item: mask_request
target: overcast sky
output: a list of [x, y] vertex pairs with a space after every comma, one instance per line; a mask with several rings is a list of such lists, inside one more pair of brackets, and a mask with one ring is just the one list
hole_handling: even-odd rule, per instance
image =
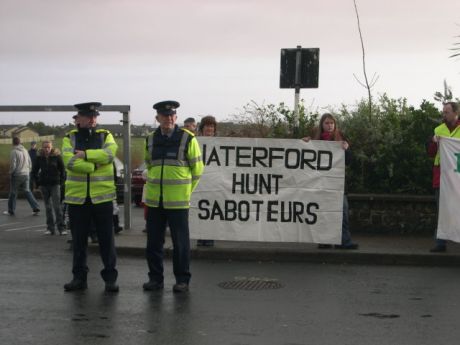
[[[188, 115], [198, 118], [212, 113], [221, 121], [239, 113], [244, 105], [252, 100], [261, 104], [285, 102], [293, 107], [294, 90], [279, 89], [280, 48], [320, 47], [319, 89], [302, 89], [301, 98], [321, 111], [331, 106], [336, 108], [343, 104], [352, 106], [367, 93], [356, 81], [352, 74], [362, 77], [362, 56], [353, 0], [167, 0], [0, 0], [0, 105], [66, 105], [89, 101], [97, 101], [113, 105], [131, 105], [132, 123], [153, 123], [153, 103], [166, 99], [175, 99], [181, 103], [178, 113], [180, 124]], [[444, 78], [451, 85], [455, 96], [460, 96], [460, 60], [447, 58], [455, 42], [460, 42], [460, 1], [459, 0], [357, 0], [367, 55], [367, 69], [370, 76], [375, 73], [380, 77], [374, 88], [376, 94], [386, 92], [392, 97], [405, 97], [417, 107], [423, 99], [433, 100], [434, 91], [442, 90]], [[42, 120], [48, 123], [60, 124], [70, 122], [71, 114], [4, 114], [0, 115], [0, 124]], [[114, 123], [120, 117], [115, 114], [104, 114], [99, 122]]]

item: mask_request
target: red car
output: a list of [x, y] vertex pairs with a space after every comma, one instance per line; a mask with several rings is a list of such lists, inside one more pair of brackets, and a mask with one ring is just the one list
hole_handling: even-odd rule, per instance
[[131, 178], [131, 187], [132, 199], [136, 206], [141, 207], [142, 205], [142, 197], [143, 187], [146, 182], [143, 176], [143, 172], [145, 169], [145, 163], [143, 163], [137, 168], [132, 171]]

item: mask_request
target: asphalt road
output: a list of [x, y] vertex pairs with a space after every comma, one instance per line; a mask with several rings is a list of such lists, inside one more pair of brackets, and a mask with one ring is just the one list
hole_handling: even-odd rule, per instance
[[[99, 258], [94, 252], [90, 254], [89, 289], [83, 293], [65, 293], [62, 287], [71, 277], [71, 257], [65, 237], [42, 235], [45, 228], [43, 215], [36, 217], [26, 214], [17, 217], [1, 216], [0, 229], [0, 344], [190, 344], [319, 344], [405, 344], [457, 344], [460, 337], [458, 317], [460, 294], [460, 269], [453, 267], [428, 267], [329, 265], [298, 263], [268, 263], [195, 260], [192, 264], [192, 280], [190, 293], [186, 295], [173, 294], [171, 290], [173, 283], [171, 261], [166, 262], [166, 286], [163, 292], [149, 293], [142, 291], [142, 284], [147, 278], [147, 267], [143, 258], [119, 257], [119, 274], [120, 294], [107, 295], [98, 271], [103, 267]], [[224, 289], [218, 284], [239, 281], [252, 277], [263, 283], [273, 280], [283, 286], [277, 289], [256, 290]]]

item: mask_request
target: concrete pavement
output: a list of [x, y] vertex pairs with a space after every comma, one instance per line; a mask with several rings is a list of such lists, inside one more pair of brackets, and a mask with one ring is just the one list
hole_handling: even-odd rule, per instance
[[[215, 241], [214, 247], [196, 247], [196, 241], [192, 240], [191, 250], [193, 259], [247, 261], [293, 261], [324, 263], [355, 264], [404, 265], [460, 266], [460, 244], [454, 243], [448, 243], [448, 249], [446, 253], [430, 253], [429, 249], [434, 246], [434, 239], [427, 237], [371, 235], [372, 234], [354, 234], [352, 239], [359, 244], [359, 249], [355, 250], [329, 249], [318, 249], [316, 244], [292, 243], [237, 242], [233, 241]], [[115, 238], [118, 255], [124, 255], [144, 256], [145, 251], [146, 235], [136, 228], [123, 232]], [[172, 250], [171, 239], [167, 235], [165, 245], [165, 255], [170, 257]]]
[[[460, 244], [449, 242], [446, 253], [430, 253], [429, 249], [434, 246], [434, 238], [425, 236], [400, 236], [362, 233], [354, 234], [352, 230], [353, 241], [359, 244], [359, 249], [355, 250], [327, 249], [318, 249], [316, 244], [304, 243], [277, 243], [255, 242], [216, 241], [214, 247], [196, 247], [196, 240], [192, 240], [191, 248], [192, 258], [197, 259], [247, 261], [292, 261], [325, 263], [362, 264], [400, 265], [460, 266]], [[146, 234], [142, 232], [145, 226], [142, 209], [133, 207], [132, 229], [124, 231], [115, 237], [117, 248], [119, 255], [145, 256]], [[165, 249], [165, 255], [170, 256], [172, 249], [171, 237], [166, 236]]]
[[[408, 265], [452, 266], [460, 266], [460, 244], [449, 242], [447, 253], [430, 253], [429, 249], [434, 246], [434, 239], [426, 236], [395, 236], [363, 233], [357, 234], [352, 231], [353, 240], [359, 244], [359, 249], [355, 250], [325, 249], [318, 249], [316, 244], [294, 243], [240, 242], [232, 241], [215, 241], [214, 247], [196, 247], [196, 240], [192, 240], [192, 258], [197, 259], [246, 261], [278, 261], [353, 264]], [[131, 229], [125, 230], [115, 237], [118, 255], [145, 256], [146, 234], [142, 232], [145, 226], [145, 222], [143, 218], [143, 209], [133, 207]], [[0, 215], [0, 231], [9, 231], [9, 227], [22, 228], [27, 229], [28, 226], [40, 232], [40, 222], [46, 230], [44, 211], [37, 217], [31, 216], [31, 210], [25, 199], [18, 199], [17, 210], [15, 217]], [[165, 245], [165, 255], [170, 257], [172, 249], [171, 239], [167, 235]], [[7, 199], [0, 199], [1, 210], [6, 210]], [[97, 250], [97, 245], [91, 244], [89, 250]], [[119, 214], [123, 215], [122, 209]]]

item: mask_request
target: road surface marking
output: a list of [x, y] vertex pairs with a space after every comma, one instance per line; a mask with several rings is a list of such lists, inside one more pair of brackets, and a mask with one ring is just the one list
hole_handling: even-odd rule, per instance
[[41, 225], [29, 226], [17, 228], [9, 229], [3, 231], [8, 232], [21, 230], [35, 228], [41, 227], [45, 227], [46, 225], [47, 224], [43, 224]]

